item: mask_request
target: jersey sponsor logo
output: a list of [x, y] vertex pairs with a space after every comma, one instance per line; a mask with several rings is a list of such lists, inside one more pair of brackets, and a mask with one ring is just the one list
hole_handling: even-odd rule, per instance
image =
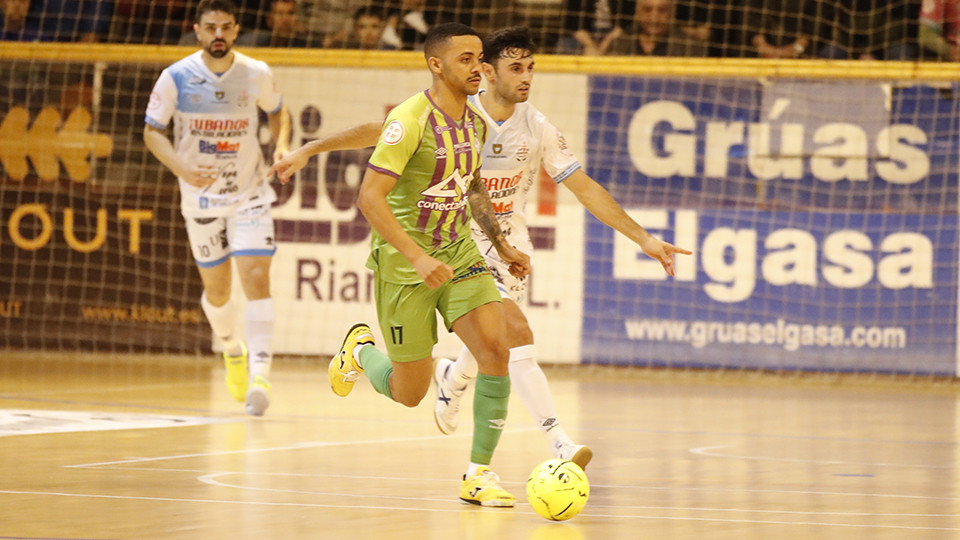
[[199, 152], [203, 154], [213, 154], [217, 155], [232, 154], [237, 154], [239, 150], [240, 144], [239, 142], [222, 141], [213, 142], [204, 140], [199, 140]]
[[250, 122], [249, 118], [233, 119], [199, 119], [195, 118], [190, 120], [190, 130], [213, 131], [231, 131], [246, 130], [249, 126]]
[[464, 153], [470, 151], [472, 147], [472, 143], [469, 141], [464, 141], [454, 145], [454, 153], [459, 154]]
[[424, 197], [443, 198], [454, 198], [459, 196], [466, 191], [468, 185], [473, 179], [473, 175], [468, 173], [465, 177], [461, 175], [458, 168], [449, 176], [443, 180], [429, 187], [419, 194]]
[[523, 170], [518, 171], [507, 171], [497, 174], [500, 171], [490, 171], [491, 177], [481, 176], [487, 190], [491, 195], [496, 192], [515, 188], [519, 184], [523, 177]]
[[397, 120], [393, 120], [384, 129], [381, 139], [386, 145], [394, 145], [400, 142], [404, 138], [405, 132], [403, 124]]

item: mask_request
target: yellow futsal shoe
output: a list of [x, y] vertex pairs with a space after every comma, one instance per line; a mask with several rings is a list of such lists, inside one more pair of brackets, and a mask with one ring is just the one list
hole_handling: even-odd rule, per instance
[[248, 391], [248, 353], [244, 343], [240, 341], [241, 353], [236, 356], [230, 356], [225, 350], [222, 354], [226, 370], [225, 378], [228, 390], [231, 396], [238, 402], [244, 402]]
[[513, 507], [515, 503], [515, 497], [499, 485], [500, 480], [498, 476], [486, 466], [482, 466], [477, 469], [476, 474], [469, 479], [464, 475], [460, 491], [460, 499], [468, 503], [490, 507]]
[[355, 358], [353, 353], [356, 347], [362, 344], [374, 345], [374, 338], [368, 325], [364, 323], [356, 323], [348, 332], [340, 350], [331, 360], [328, 371], [331, 388], [335, 394], [342, 397], [349, 394], [360, 375], [364, 370], [362, 366]]

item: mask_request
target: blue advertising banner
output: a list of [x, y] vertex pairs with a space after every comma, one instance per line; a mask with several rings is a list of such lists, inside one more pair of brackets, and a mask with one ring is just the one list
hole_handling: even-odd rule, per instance
[[957, 109], [952, 93], [923, 87], [894, 88], [873, 83], [758, 83], [597, 77], [591, 82], [588, 170], [639, 222], [658, 236], [694, 251], [694, 256], [677, 258], [676, 276], [671, 278], [632, 243], [590, 217], [587, 224], [582, 352], [585, 362], [758, 369], [956, 374], [958, 225], [957, 208]]

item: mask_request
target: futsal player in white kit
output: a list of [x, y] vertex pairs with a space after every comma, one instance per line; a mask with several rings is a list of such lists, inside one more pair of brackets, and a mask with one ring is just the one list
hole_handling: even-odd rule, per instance
[[[228, 0], [204, 0], [198, 5], [194, 29], [202, 49], [164, 69], [155, 85], [145, 115], [144, 143], [157, 159], [178, 176], [181, 195], [181, 206], [191, 247], [204, 287], [201, 304], [215, 334], [223, 344], [227, 386], [232, 398], [245, 403], [246, 413], [260, 417], [270, 404], [269, 374], [272, 358], [274, 307], [270, 294], [269, 269], [275, 251], [274, 224], [269, 210], [276, 194], [264, 179], [262, 154], [258, 134], [258, 107], [268, 114], [270, 131], [276, 144], [275, 161], [287, 154], [290, 129], [288, 115], [274, 82], [272, 73], [267, 64], [230, 50], [239, 33], [235, 6]], [[247, 303], [244, 315], [245, 339], [237, 334], [235, 308], [231, 304], [231, 257], [235, 262]], [[172, 119], [174, 139], [172, 144], [166, 133]]]
[[[488, 87], [470, 98], [486, 119], [490, 129], [484, 148], [481, 172], [502, 229], [519, 250], [533, 253], [524, 213], [528, 193], [537, 179], [541, 166], [556, 183], [566, 186], [589, 211], [602, 222], [633, 240], [649, 256], [659, 261], [670, 276], [674, 274], [673, 255], [691, 253], [655, 238], [629, 217], [607, 191], [584, 172], [576, 157], [570, 152], [562, 135], [543, 114], [527, 102], [533, 75], [535, 46], [528, 28], [516, 27], [497, 31], [484, 38], [484, 72]], [[538, 364], [532, 331], [520, 307], [526, 297], [527, 279], [513, 277], [475, 225], [473, 235], [493, 272], [504, 301], [510, 351], [509, 368], [512, 387], [549, 441], [554, 457], [571, 460], [584, 468], [593, 456], [589, 447], [576, 444], [561, 427], [545, 375]], [[435, 404], [435, 418], [441, 431], [447, 435], [456, 429], [459, 402], [469, 380], [476, 376], [477, 364], [465, 347], [456, 362], [441, 358], [436, 364], [437, 400]]]
[[[562, 135], [545, 116], [527, 102], [533, 74], [535, 45], [527, 28], [508, 28], [493, 33], [484, 40], [484, 71], [488, 88], [469, 98], [482, 113], [490, 129], [484, 146], [481, 173], [496, 210], [500, 227], [518, 249], [526, 253], [533, 253], [524, 215], [527, 195], [542, 166], [551, 177], [571, 190], [580, 202], [599, 220], [636, 242], [646, 255], [660, 262], [669, 276], [674, 274], [673, 255], [692, 253], [655, 238], [629, 217], [607, 191], [584, 172], [576, 158], [568, 149]], [[494, 276], [502, 296], [508, 329], [509, 371], [512, 387], [548, 439], [554, 456], [571, 460], [584, 468], [592, 457], [591, 448], [575, 443], [561, 427], [545, 375], [538, 364], [532, 331], [520, 307], [526, 294], [527, 280], [513, 277], [475, 223], [472, 233]], [[436, 363], [434, 377], [438, 390], [434, 411], [438, 427], [445, 435], [456, 431], [460, 401], [467, 385], [478, 374], [476, 361], [465, 347], [457, 360], [439, 359]], [[310, 156], [323, 152], [376, 145], [380, 123], [368, 123], [313, 141], [294, 151], [273, 166], [268, 174], [276, 173], [282, 182], [288, 180], [293, 173], [305, 166]]]

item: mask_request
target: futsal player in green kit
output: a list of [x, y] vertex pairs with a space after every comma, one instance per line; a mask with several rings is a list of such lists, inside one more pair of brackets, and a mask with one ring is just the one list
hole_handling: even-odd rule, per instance
[[529, 272], [529, 257], [505, 242], [480, 174], [482, 150], [488, 129], [483, 119], [466, 98], [478, 91], [481, 80], [482, 42], [473, 28], [451, 22], [431, 28], [423, 49], [434, 81], [429, 89], [408, 99], [388, 113], [360, 188], [357, 205], [373, 229], [372, 249], [366, 265], [374, 271], [377, 312], [388, 355], [375, 348], [371, 328], [362, 322], [352, 327], [329, 367], [330, 385], [337, 395], [346, 396], [362, 373], [379, 393], [411, 408], [419, 404], [432, 384], [432, 351], [437, 342], [436, 311], [477, 358], [479, 369], [474, 398], [474, 432], [470, 463], [461, 485], [460, 499], [483, 506], [512, 507], [516, 498], [501, 487], [489, 465], [505, 423], [510, 388], [505, 320], [501, 300], [493, 278], [469, 231], [471, 217], [480, 225], [514, 275], [523, 276]]

